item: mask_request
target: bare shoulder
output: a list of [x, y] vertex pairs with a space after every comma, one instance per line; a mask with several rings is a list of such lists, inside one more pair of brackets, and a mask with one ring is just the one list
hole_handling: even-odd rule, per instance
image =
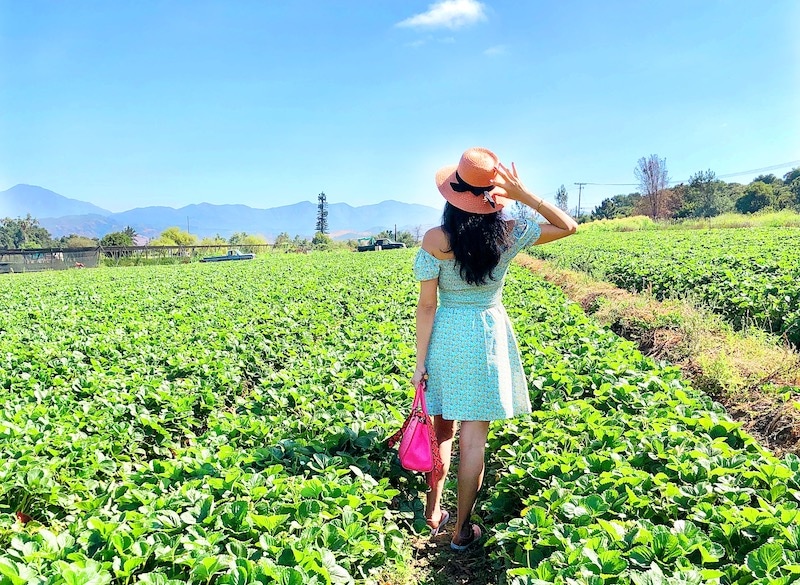
[[448, 251], [449, 249], [449, 243], [446, 235], [440, 226], [431, 229], [426, 232], [423, 238], [422, 244], [422, 248], [438, 259], [448, 259], [453, 257], [452, 253]]

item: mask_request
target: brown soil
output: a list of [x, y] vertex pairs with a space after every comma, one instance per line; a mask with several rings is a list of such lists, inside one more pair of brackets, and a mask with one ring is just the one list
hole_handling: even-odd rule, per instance
[[732, 335], [730, 331], [716, 330], [705, 315], [688, 305], [676, 302], [662, 303], [648, 297], [631, 293], [604, 282], [596, 281], [580, 273], [556, 268], [547, 262], [521, 255], [516, 258], [518, 263], [563, 289], [570, 299], [580, 304], [587, 313], [619, 335], [636, 343], [643, 353], [656, 359], [668, 361], [679, 367], [696, 388], [702, 389], [723, 405], [733, 419], [742, 423], [743, 428], [763, 446], [780, 457], [787, 453], [800, 454], [800, 355], [789, 348], [754, 341]]
[[471, 550], [461, 553], [450, 550], [450, 541], [452, 537], [453, 522], [448, 527], [447, 533], [440, 534], [432, 540], [428, 537], [423, 535], [416, 537], [412, 542], [414, 549], [414, 564], [420, 574], [426, 576], [426, 580], [419, 582], [427, 585], [485, 585], [495, 582], [497, 575], [492, 569], [488, 554], [485, 548], [478, 546]]

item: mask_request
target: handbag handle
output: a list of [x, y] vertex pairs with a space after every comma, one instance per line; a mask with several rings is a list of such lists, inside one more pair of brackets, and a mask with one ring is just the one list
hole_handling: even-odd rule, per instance
[[424, 416], [428, 417], [427, 407], [426, 403], [425, 396], [426, 385], [424, 380], [421, 380], [419, 384], [416, 387], [414, 399], [412, 405], [412, 410], [419, 408]]

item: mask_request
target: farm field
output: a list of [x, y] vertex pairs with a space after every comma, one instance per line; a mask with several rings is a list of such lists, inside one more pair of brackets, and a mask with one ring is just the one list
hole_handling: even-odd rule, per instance
[[581, 271], [631, 291], [652, 293], [656, 298], [687, 298], [698, 301], [726, 318], [737, 327], [753, 325], [784, 337], [795, 346], [800, 345], [800, 228], [768, 228], [695, 230], [662, 230], [623, 232], [587, 230], [566, 241], [528, 249], [530, 255], [555, 263], [559, 266]]
[[[410, 538], [422, 526], [419, 503], [425, 483], [401, 470], [383, 441], [401, 424], [412, 394], [409, 381], [414, 362], [414, 314], [417, 286], [409, 274], [413, 250], [371, 254], [268, 255], [253, 262], [122, 268], [16, 275], [0, 280], [0, 471], [0, 585], [140, 583], [249, 583], [316, 584], [433, 582], [414, 574]], [[790, 454], [780, 461], [758, 446], [721, 408], [683, 382], [677, 369], [645, 358], [632, 345], [598, 326], [560, 292], [519, 266], [512, 266], [504, 299], [517, 331], [535, 410], [532, 416], [491, 426], [486, 482], [476, 511], [488, 531], [487, 549], [504, 583], [790, 583], [800, 577], [800, 459]]]

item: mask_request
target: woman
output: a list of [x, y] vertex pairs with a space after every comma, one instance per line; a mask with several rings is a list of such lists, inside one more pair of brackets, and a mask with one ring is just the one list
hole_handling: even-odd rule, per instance
[[[415, 277], [420, 281], [420, 292], [416, 316], [417, 364], [412, 380], [415, 385], [426, 378], [428, 411], [432, 413], [443, 464], [443, 475], [427, 494], [426, 518], [434, 536], [450, 521], [449, 513], [441, 508], [440, 501], [450, 461], [456, 421], [460, 421], [457, 521], [450, 547], [461, 552], [481, 539], [481, 529], [469, 520], [483, 479], [485, 446], [490, 421], [510, 418], [531, 412], [527, 384], [512, 327], [501, 301], [503, 281], [510, 262], [521, 249], [533, 243], [546, 243], [575, 233], [578, 225], [568, 214], [533, 194], [520, 181], [514, 163], [510, 169], [501, 164], [495, 154], [484, 148], [471, 148], [463, 154], [458, 165], [441, 169], [436, 176], [437, 186], [446, 200], [441, 226], [428, 230], [414, 262]], [[530, 207], [550, 222], [541, 226], [531, 221], [509, 219], [500, 212], [515, 200]]]

